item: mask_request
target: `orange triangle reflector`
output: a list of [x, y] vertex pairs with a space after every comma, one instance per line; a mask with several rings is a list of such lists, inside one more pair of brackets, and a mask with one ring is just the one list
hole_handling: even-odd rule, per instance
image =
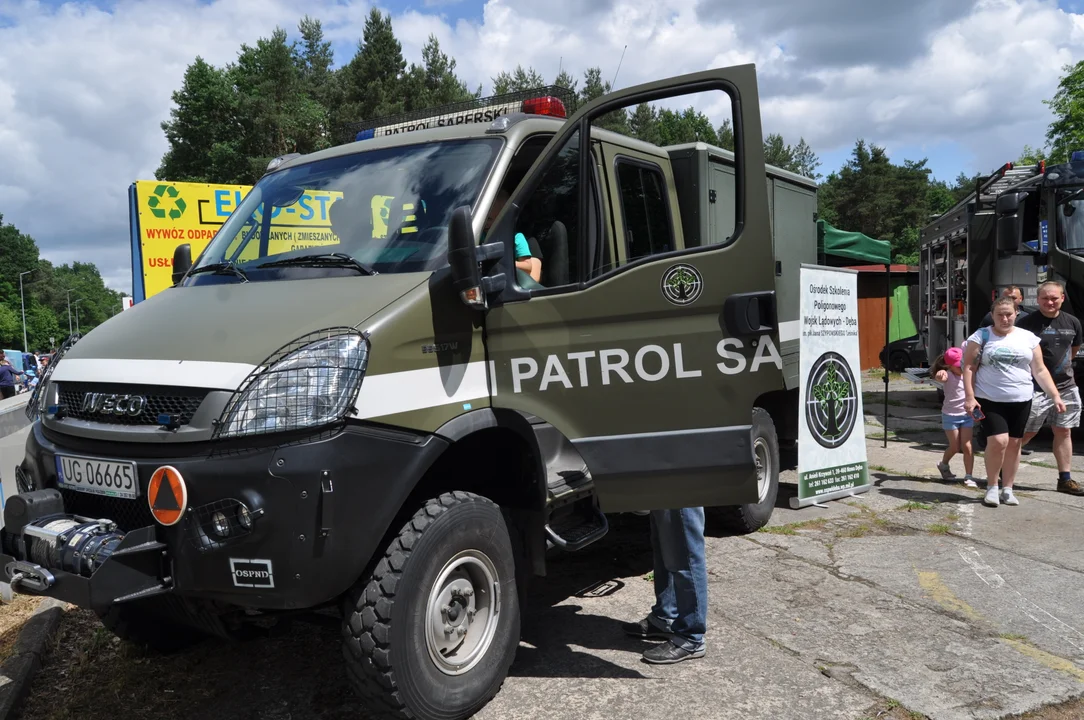
[[171, 466], [162, 466], [153, 473], [148, 488], [148, 503], [152, 514], [156, 521], [163, 525], [168, 526], [174, 525], [182, 518], [187, 506], [187, 489], [181, 474]]

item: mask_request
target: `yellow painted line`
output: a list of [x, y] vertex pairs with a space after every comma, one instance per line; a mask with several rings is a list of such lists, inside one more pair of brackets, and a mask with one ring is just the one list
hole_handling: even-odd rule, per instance
[[1044, 651], [1029, 644], [1018, 640], [1002, 638], [1001, 642], [1005, 643], [1022, 654], [1031, 658], [1051, 669], [1062, 672], [1077, 678], [1080, 682], [1084, 682], [1084, 670], [1068, 660]]
[[916, 571], [920, 586], [932, 599], [945, 609], [962, 614], [971, 620], [981, 620], [981, 616], [969, 605], [957, 597], [940, 578], [938, 573], [933, 571]]
[[[982, 619], [978, 612], [965, 602], [957, 597], [940, 578], [938, 573], [933, 571], [920, 571], [916, 569], [919, 584], [929, 597], [947, 610], [961, 613], [969, 619], [977, 621]], [[1069, 660], [1042, 650], [1024, 641], [1007, 638], [999, 638], [999, 641], [1050, 669], [1064, 673], [1084, 683], [1084, 670]]]

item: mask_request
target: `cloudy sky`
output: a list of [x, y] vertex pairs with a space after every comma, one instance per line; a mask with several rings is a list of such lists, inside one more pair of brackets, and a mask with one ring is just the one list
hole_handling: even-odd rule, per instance
[[[1051, 117], [1041, 101], [1053, 97], [1062, 67], [1084, 57], [1084, 0], [756, 0], [387, 0], [378, 6], [389, 12], [408, 61], [417, 61], [428, 34], [435, 33], [470, 86], [490, 91], [492, 75], [521, 63], [553, 78], [561, 66], [579, 75], [589, 66], [600, 65], [607, 80], [613, 77], [624, 47], [629, 46], [616, 81], [619, 86], [712, 67], [749, 62], [757, 63], [765, 132], [780, 132], [791, 143], [804, 136], [821, 158], [823, 173], [839, 168], [860, 136], [887, 148], [895, 161], [927, 157], [936, 178], [951, 180], [960, 172], [987, 172], [1016, 156], [1023, 145], [1042, 146]], [[97, 0], [90, 2], [0, 0], [0, 214], [36, 239], [46, 257], [57, 264], [77, 260], [96, 262], [112, 288], [131, 291], [127, 188], [135, 179], [151, 179], [166, 146], [161, 128], [187, 65], [198, 55], [219, 67], [234, 59], [239, 47], [284, 26], [295, 37], [297, 22], [305, 13], [322, 20], [339, 66], [353, 56], [370, 4], [352, 0]]]

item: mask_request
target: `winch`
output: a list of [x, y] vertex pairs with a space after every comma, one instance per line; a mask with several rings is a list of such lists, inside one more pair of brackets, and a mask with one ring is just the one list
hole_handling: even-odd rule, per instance
[[42, 591], [49, 588], [54, 582], [52, 573], [42, 571], [59, 570], [88, 578], [112, 555], [125, 536], [111, 520], [88, 518], [65, 513], [61, 494], [56, 489], [45, 489], [17, 495], [8, 500], [4, 510], [5, 526], [2, 535], [3, 550], [17, 560], [5, 568], [6, 580], [15, 585], [25, 585], [28, 589]]

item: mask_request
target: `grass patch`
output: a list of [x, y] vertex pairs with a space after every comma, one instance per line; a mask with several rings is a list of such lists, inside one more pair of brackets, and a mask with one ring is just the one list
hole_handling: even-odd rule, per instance
[[651, 571], [641, 577], [643, 578], [642, 579], [648, 582], [653, 582], [654, 578], [654, 573], [655, 572]]
[[910, 501], [903, 505], [901, 509], [909, 511], [914, 511], [918, 510], [925, 511], [932, 509], [932, 505], [927, 504], [915, 501]]
[[927, 531], [933, 534], [937, 534], [944, 535], [948, 534], [951, 530], [950, 526], [946, 524], [939, 523], [935, 523], [927, 526]]
[[867, 535], [872, 529], [868, 524], [862, 524], [855, 527], [843, 530], [837, 533], [837, 537], [859, 538]]
[[1057, 466], [1055, 463], [1051, 463], [1040, 460], [1035, 461], [1023, 461], [1032, 466], [1044, 468], [1057, 470]]
[[957, 522], [960, 518], [959, 513], [951, 512], [946, 517], [946, 519], [952, 522]]
[[829, 522], [824, 518], [820, 518], [797, 522], [783, 525], [762, 527], [758, 532], [780, 535], [796, 535], [798, 530], [803, 529], [817, 529], [822, 528]]
[[1010, 633], [1003, 633], [999, 634], [999, 638], [1007, 640], [1011, 640], [1021, 642], [1025, 642], [1029, 640], [1025, 635]]

